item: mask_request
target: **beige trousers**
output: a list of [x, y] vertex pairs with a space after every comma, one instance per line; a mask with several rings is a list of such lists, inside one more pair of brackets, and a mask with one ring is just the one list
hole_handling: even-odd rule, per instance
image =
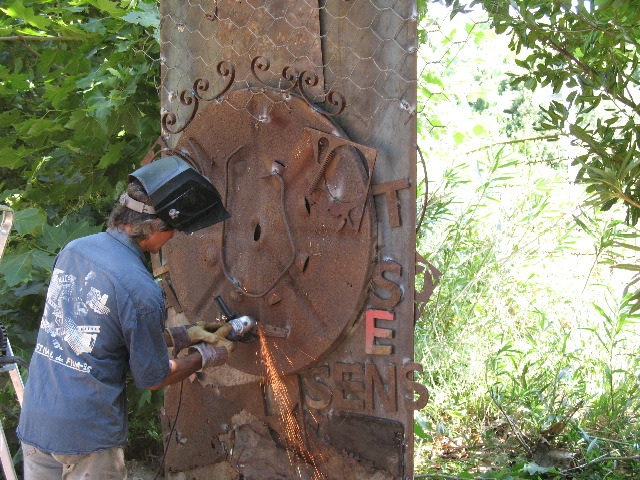
[[61, 455], [44, 452], [32, 446], [22, 443], [24, 463], [24, 480], [127, 480], [127, 474], [123, 449], [118, 447], [107, 450], [89, 454], [73, 455]]

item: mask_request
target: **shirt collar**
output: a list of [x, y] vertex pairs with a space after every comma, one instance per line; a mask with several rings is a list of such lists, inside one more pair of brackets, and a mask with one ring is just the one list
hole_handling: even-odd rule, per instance
[[113, 228], [108, 228], [105, 232], [121, 243], [133, 251], [140, 259], [144, 261], [144, 252], [140, 247], [137, 242], [127, 235], [125, 231], [117, 227]]

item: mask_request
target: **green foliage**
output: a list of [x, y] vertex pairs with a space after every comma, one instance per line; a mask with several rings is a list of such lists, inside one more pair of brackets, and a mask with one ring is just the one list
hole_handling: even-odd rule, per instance
[[[604, 455], [631, 457], [638, 454], [638, 435], [635, 426], [640, 418], [640, 399], [637, 373], [640, 369], [640, 362], [635, 354], [640, 343], [637, 332], [638, 316], [631, 314], [627, 299], [617, 304], [610, 295], [611, 305], [604, 307], [593, 305], [601, 319], [575, 321], [575, 325], [561, 325], [559, 329], [546, 319], [541, 320], [541, 324], [528, 327], [523, 336], [500, 348], [490, 359], [487, 366], [487, 379], [492, 399], [520, 430], [520, 434], [531, 445], [535, 445], [542, 433], [555, 428], [560, 429], [553, 441], [571, 449], [581, 463], [586, 465]], [[594, 464], [587, 472], [594, 471], [601, 475], [615, 473], [616, 467]], [[618, 467], [617, 471], [625, 472], [625, 467]]]
[[[469, 3], [456, 0], [446, 2], [452, 9], [452, 15], [472, 5], [480, 6], [487, 12], [494, 32], [510, 36], [509, 46], [517, 55], [518, 73], [512, 73], [511, 83], [531, 89], [550, 88], [556, 97], [543, 107], [544, 117], [538, 128], [546, 135], [567, 136], [578, 149], [573, 157], [573, 164], [577, 167], [576, 180], [584, 184], [590, 196], [588, 204], [606, 211], [616, 204], [622, 204], [627, 209], [626, 222], [635, 226], [640, 216], [640, 140], [638, 133], [640, 126], [638, 95], [640, 84], [638, 51], [640, 34], [640, 10], [637, 2], [606, 0], [594, 2], [551, 2], [544, 0], [523, 0], [496, 2], [492, 0], [475, 0]], [[640, 308], [640, 291], [631, 299], [635, 309]]]
[[159, 418], [159, 411], [163, 404], [164, 389], [152, 391], [136, 389], [132, 381], [127, 381], [127, 394], [129, 402], [129, 433], [125, 450], [125, 457], [147, 460], [162, 458], [162, 430]]
[[[142, 158], [159, 134], [159, 101], [155, 81], [159, 74], [157, 33], [159, 18], [155, 1], [76, 0], [69, 2], [22, 0], [8, 0], [0, 3], [0, 170], [0, 204], [10, 205], [15, 212], [15, 226], [0, 265], [0, 321], [7, 327], [15, 354], [28, 360], [34, 346], [45, 294], [55, 256], [69, 241], [101, 230], [115, 200], [123, 187], [122, 179]], [[2, 413], [6, 431], [13, 431], [16, 418]], [[10, 384], [0, 388], [0, 399], [13, 394]]]
[[11, 0], [0, 7], [0, 107], [0, 202], [15, 209], [15, 228], [0, 267], [0, 321], [10, 326], [13, 334], [32, 330], [37, 321], [37, 313], [56, 253], [72, 239], [99, 231], [122, 185], [118, 183], [129, 169], [139, 161], [158, 135], [158, 100], [152, 72], [157, 67], [158, 45], [155, 37], [158, 20], [155, 2], [139, 2], [134, 9], [111, 1], [40, 2], [24, 0]]
[[[619, 295], [626, 280], [620, 267], [639, 272], [635, 264], [637, 229], [625, 223], [624, 209], [618, 204], [594, 211], [593, 192], [570, 182], [582, 165], [569, 166], [572, 146], [565, 141], [580, 130], [546, 128], [549, 114], [537, 110], [531, 103], [542, 98], [558, 122], [576, 122], [575, 107], [553, 94], [553, 86], [537, 84], [536, 93], [523, 88], [522, 81], [504, 82], [510, 59], [496, 45], [477, 14], [464, 25], [464, 16], [456, 15], [453, 22], [426, 16], [418, 93], [421, 102], [420, 143], [426, 175], [418, 190], [426, 195], [425, 213], [418, 232], [418, 252], [443, 273], [439, 284], [416, 325], [416, 359], [426, 366], [422, 382], [430, 389], [431, 401], [415, 416], [416, 468], [416, 478], [462, 478], [632, 478], [638, 467], [638, 375], [637, 297]], [[575, 468], [545, 466], [538, 446], [544, 437], [554, 447], [572, 456]], [[635, 171], [632, 159], [611, 174], [620, 185]], [[599, 107], [583, 116], [591, 122], [595, 117]], [[615, 183], [598, 171], [611, 187]], [[482, 54], [493, 60], [483, 63]]]
[[[581, 214], [579, 229], [569, 214], [573, 206], [556, 194], [564, 181], [554, 168], [543, 164], [513, 167], [513, 158], [504, 148], [472, 165], [457, 165], [446, 171], [441, 185], [432, 192], [418, 246], [420, 253], [442, 271], [441, 283], [416, 326], [416, 358], [426, 366], [423, 381], [431, 391], [431, 402], [417, 415], [415, 429], [418, 470], [437, 462], [444, 472], [465, 478], [460, 472], [486, 471], [480, 478], [560, 478], [567, 474], [535, 462], [535, 452], [544, 432], [565, 423], [551, 443], [573, 455], [576, 464], [590, 465], [575, 472], [573, 478], [625, 478], [633, 464], [598, 461], [604, 456], [636, 457], [640, 439], [635, 427], [640, 419], [640, 362], [636, 354], [640, 344], [637, 328], [638, 314], [632, 313], [628, 297], [619, 303], [612, 292], [604, 296], [599, 282], [608, 282], [606, 265], [619, 232], [620, 222], [608, 222]], [[582, 260], [580, 269], [574, 274], [569, 267], [571, 257], [587, 250], [592, 244], [592, 254]], [[464, 452], [459, 460], [428, 460], [431, 456], [448, 451]], [[591, 305], [587, 299], [603, 299]]]

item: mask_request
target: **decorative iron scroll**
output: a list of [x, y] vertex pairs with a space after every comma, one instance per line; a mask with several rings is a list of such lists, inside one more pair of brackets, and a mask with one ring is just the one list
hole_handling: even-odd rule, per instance
[[[162, 130], [170, 134], [176, 134], [182, 132], [192, 121], [198, 111], [200, 101], [211, 101], [219, 99], [230, 89], [235, 80], [236, 70], [234, 64], [226, 60], [222, 60], [216, 67], [217, 74], [226, 79], [223, 89], [210, 98], [205, 98], [205, 93], [209, 91], [210, 83], [207, 78], [196, 78], [191, 89], [184, 89], [179, 96], [180, 104], [191, 109], [186, 120], [183, 125], [173, 129], [177, 122], [177, 115], [172, 112], [163, 112], [161, 119]], [[309, 93], [304, 89], [318, 86], [319, 76], [311, 70], [300, 71], [289, 65], [283, 68], [281, 75], [284, 80], [290, 83], [289, 87], [276, 89], [284, 93], [291, 92], [296, 89], [307, 104], [321, 113], [329, 117], [336, 116], [343, 112], [346, 105], [345, 96], [336, 90], [331, 89], [325, 94], [323, 102], [337, 109], [332, 112], [320, 107], [309, 98]], [[269, 86], [267, 82], [261, 79], [257, 72], [268, 72], [271, 66], [269, 59], [259, 56], [253, 59], [251, 63], [251, 71], [254, 78], [263, 86]]]
[[192, 89], [186, 89], [181, 92], [179, 97], [181, 104], [188, 107], [191, 106], [191, 111], [188, 118], [182, 126], [174, 130], [170, 129], [177, 123], [177, 117], [175, 113], [169, 112], [164, 112], [161, 119], [162, 129], [171, 134], [175, 134], [181, 132], [190, 124], [198, 110], [200, 100], [205, 101], [211, 101], [219, 98], [226, 93], [233, 84], [235, 79], [235, 66], [229, 61], [223, 60], [217, 64], [216, 70], [221, 77], [226, 78], [226, 82], [222, 90], [210, 98], [205, 98], [204, 95], [210, 88], [210, 81], [204, 78], [195, 79]]
[[[308, 94], [305, 90], [305, 87], [314, 87], [319, 83], [319, 78], [317, 74], [311, 70], [304, 70], [300, 72], [292, 66], [289, 65], [284, 67], [281, 74], [282, 78], [291, 84], [288, 88], [279, 88], [284, 92], [290, 92], [297, 88], [301, 96], [305, 102], [325, 115], [330, 117], [338, 115], [343, 111], [346, 105], [345, 97], [338, 91], [331, 89], [326, 93], [323, 101], [333, 107], [337, 107], [337, 111], [331, 112], [321, 108], [309, 98]], [[270, 61], [266, 57], [258, 56], [253, 59], [251, 63], [251, 72], [256, 80], [265, 86], [269, 86], [267, 82], [263, 81], [259, 76], [257, 71], [266, 72], [270, 71]]]

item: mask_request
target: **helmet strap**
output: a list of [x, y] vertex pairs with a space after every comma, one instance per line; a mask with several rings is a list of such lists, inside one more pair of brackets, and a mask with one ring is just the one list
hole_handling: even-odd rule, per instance
[[154, 207], [134, 199], [125, 193], [120, 196], [119, 203], [132, 210], [141, 213], [154, 214], [156, 213]]

